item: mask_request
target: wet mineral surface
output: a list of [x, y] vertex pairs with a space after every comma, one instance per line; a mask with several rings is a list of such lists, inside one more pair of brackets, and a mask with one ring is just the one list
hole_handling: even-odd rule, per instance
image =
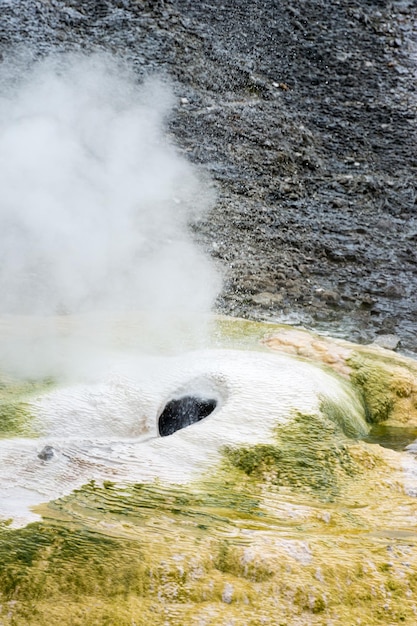
[[[13, 384], [12, 380], [1, 380], [0, 406], [5, 429], [0, 445], [1, 518], [0, 525], [0, 620], [6, 626], [51, 625], [92, 626], [100, 624], [180, 626], [237, 624], [294, 626], [415, 624], [417, 612], [416, 476], [417, 464], [415, 443], [410, 445], [417, 431], [417, 362], [377, 346], [367, 347], [282, 326], [223, 318], [213, 326], [212, 345], [226, 344], [227, 349], [191, 353], [147, 362], [146, 375], [129, 380], [124, 369], [98, 385]], [[157, 437], [157, 422], [163, 414], [166, 424], [187, 418], [190, 411], [197, 419], [167, 436]], [[205, 407], [194, 398], [217, 400], [212, 412], [202, 418]], [[145, 436], [125, 437], [138, 423], [141, 414]], [[28, 514], [37, 516], [28, 524]], [[163, 374], [158, 380], [154, 367]]]

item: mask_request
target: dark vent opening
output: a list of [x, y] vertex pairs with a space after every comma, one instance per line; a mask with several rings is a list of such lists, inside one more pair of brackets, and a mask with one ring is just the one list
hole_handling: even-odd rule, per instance
[[168, 436], [179, 430], [184, 428], [203, 419], [212, 413], [217, 405], [217, 401], [213, 399], [209, 399], [193, 396], [186, 396], [169, 401], [160, 415], [158, 425], [160, 436]]

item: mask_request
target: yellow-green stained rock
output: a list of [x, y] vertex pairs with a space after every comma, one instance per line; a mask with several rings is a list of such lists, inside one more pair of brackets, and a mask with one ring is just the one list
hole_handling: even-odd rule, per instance
[[367, 409], [367, 417], [370, 423], [379, 423], [389, 420], [390, 424], [417, 426], [417, 362], [374, 344], [367, 346], [353, 344], [346, 341], [321, 337], [305, 330], [281, 328], [269, 333], [263, 341], [264, 345], [277, 352], [295, 355], [313, 362], [321, 362], [341, 375], [349, 379], [355, 389], [361, 392]]
[[[9, 464], [17, 454], [29, 457], [23, 464], [16, 461], [14, 478], [0, 465], [0, 497], [12, 495], [23, 503], [32, 484], [45, 493], [57, 493], [34, 507], [38, 520], [26, 525], [22, 507], [20, 527], [5, 520], [0, 529], [0, 623], [7, 625], [56, 625], [255, 626], [338, 626], [404, 624], [415, 626], [417, 619], [417, 465], [414, 454], [403, 450], [412, 440], [416, 423], [416, 362], [385, 350], [325, 339], [304, 331], [223, 319], [211, 339], [214, 349], [170, 360], [168, 369], [160, 368], [162, 396], [149, 386], [135, 387], [125, 371], [103, 386], [39, 389], [27, 399], [33, 422], [53, 431], [52, 409], [67, 419], [76, 411], [81, 412], [91, 439], [95, 417], [100, 415], [100, 437], [83, 447], [69, 426], [28, 444], [23, 432], [3, 441]], [[211, 394], [218, 392], [218, 405], [213, 415], [168, 437], [159, 438], [149, 426], [144, 435], [123, 439], [123, 428], [131, 428], [129, 407], [144, 407], [156, 416], [173, 389], [189, 393], [189, 374], [193, 385]], [[57, 456], [46, 461], [35, 454], [48, 442], [57, 449]]]
[[33, 436], [40, 434], [35, 425], [29, 402], [34, 395], [44, 392], [50, 388], [53, 384], [51, 380], [35, 381], [28, 380], [23, 382], [16, 379], [4, 378], [0, 379], [0, 437]]

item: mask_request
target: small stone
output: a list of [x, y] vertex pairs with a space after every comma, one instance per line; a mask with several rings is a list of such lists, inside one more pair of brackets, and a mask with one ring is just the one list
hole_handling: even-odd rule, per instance
[[254, 303], [262, 305], [266, 305], [268, 306], [274, 304], [278, 304], [282, 303], [283, 298], [282, 294], [277, 294], [269, 292], [261, 292], [253, 295], [251, 299]]
[[386, 288], [384, 292], [384, 295], [388, 297], [398, 299], [404, 296], [403, 291], [400, 287], [396, 285], [391, 284], [386, 287]]
[[38, 458], [44, 461], [48, 461], [52, 460], [55, 456], [56, 455], [55, 451], [53, 447], [49, 445], [47, 445], [38, 453]]
[[393, 334], [384, 334], [379, 336], [374, 340], [373, 344], [389, 350], [396, 350], [399, 346], [401, 342], [400, 338]]
[[337, 262], [341, 262], [346, 260], [346, 256], [343, 250], [337, 249], [325, 248], [325, 252], [327, 257], [331, 260]]
[[340, 295], [338, 292], [331, 290], [319, 289], [316, 293], [321, 300], [329, 304], [338, 304], [340, 300]]
[[360, 304], [362, 308], [371, 308], [375, 305], [376, 301], [370, 294], [365, 294], [361, 299]]
[[328, 321], [329, 316], [329, 312], [327, 311], [319, 310], [315, 310], [313, 313], [313, 318], [317, 321]]
[[233, 587], [230, 583], [226, 583], [222, 594], [222, 601], [225, 603], [229, 604], [232, 602], [233, 596], [233, 591], [234, 591]]

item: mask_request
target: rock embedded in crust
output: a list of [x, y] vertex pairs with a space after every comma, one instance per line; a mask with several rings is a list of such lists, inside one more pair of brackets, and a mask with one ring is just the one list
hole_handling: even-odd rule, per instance
[[400, 338], [396, 335], [392, 334], [383, 334], [377, 336], [373, 343], [373, 344], [389, 350], [395, 351], [400, 346], [401, 342]]

